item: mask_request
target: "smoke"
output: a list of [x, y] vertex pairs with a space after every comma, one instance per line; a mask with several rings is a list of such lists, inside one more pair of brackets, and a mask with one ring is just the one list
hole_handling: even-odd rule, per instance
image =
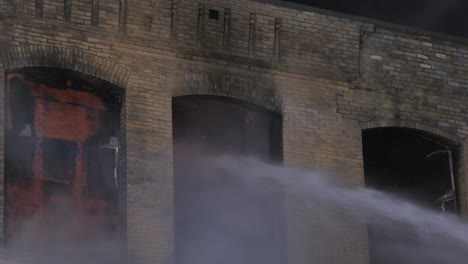
[[86, 226], [88, 222], [86, 216], [76, 212], [66, 214], [65, 212], [71, 212], [71, 210], [61, 210], [67, 208], [59, 208], [50, 205], [45, 207], [30, 218], [24, 219], [18, 223], [19, 227], [16, 232], [7, 243], [5, 248], [0, 251], [0, 263], [35, 264], [66, 264], [91, 263], [89, 264], [125, 263], [125, 242], [108, 235], [104, 232], [95, 232], [91, 237], [88, 233], [84, 239], [81, 235], [80, 231], [86, 230]]
[[[346, 222], [369, 227], [371, 258], [378, 258], [380, 263], [441, 263], [452, 264], [465, 263], [468, 256], [468, 226], [453, 215], [444, 214], [420, 207], [397, 197], [365, 188], [345, 188], [331, 182], [325, 173], [303, 170], [268, 164], [254, 159], [225, 156], [211, 157], [199, 155], [186, 160], [181, 171], [194, 191], [176, 195], [176, 262], [180, 264], [240, 263], [249, 264], [285, 263], [285, 244], [281, 242], [288, 239], [275, 229], [286, 225], [276, 213], [285, 211], [285, 199], [302, 200], [309, 213], [316, 214], [317, 221], [313, 223], [323, 229], [310, 239], [324, 242], [336, 239], [334, 227]], [[16, 263], [62, 264], [87, 263], [95, 264], [125, 263], [123, 242], [101, 235], [84, 241], [70, 242], [69, 230], [79, 224], [80, 216], [66, 217], [58, 213], [53, 220], [57, 223], [53, 241], [41, 241], [40, 224], [40, 214], [28, 219], [16, 241], [9, 243], [8, 248], [0, 252], [1, 259]], [[317, 252], [311, 255], [310, 263], [324, 263], [321, 254]], [[342, 231], [344, 237], [353, 233], [351, 229]], [[357, 238], [350, 237], [347, 243], [355, 243]]]
[[[268, 194], [280, 191], [287, 197], [294, 197], [294, 201], [304, 201], [308, 211], [316, 216], [316, 221], [312, 224], [322, 229], [315, 234], [314, 240], [332, 246], [336, 227], [349, 226], [340, 236], [347, 237], [346, 231], [352, 234], [356, 225], [368, 226], [371, 259], [378, 259], [380, 263], [445, 263], [450, 264], [465, 263], [468, 256], [468, 226], [460, 221], [456, 216], [442, 213], [421, 207], [391, 195], [363, 188], [345, 188], [333, 183], [323, 173], [306, 171], [263, 163], [252, 159], [223, 156], [221, 157], [205, 157], [195, 161], [196, 165], [188, 165], [187, 168], [199, 168], [191, 174], [203, 175], [204, 181], [224, 182], [229, 184], [213, 192], [203, 193], [205, 205], [209, 205], [215, 212], [208, 210], [198, 211], [198, 216], [190, 226], [197, 230], [196, 239], [189, 240], [189, 245], [185, 244], [192, 251], [181, 251], [183, 260], [178, 263], [268, 263], [285, 263], [277, 258], [282, 256], [272, 246], [270, 239], [275, 239], [262, 234], [273, 230], [264, 227], [274, 222], [274, 215], [263, 208], [269, 204], [257, 201], [267, 197], [274, 197]], [[323, 263], [321, 253], [317, 252], [311, 255], [310, 263]], [[247, 225], [257, 226], [254, 231], [238, 225], [243, 219], [248, 221]], [[230, 188], [234, 177], [238, 186], [243, 186], [242, 192], [239, 188]], [[244, 210], [253, 204], [261, 205], [255, 210]], [[215, 201], [225, 207], [217, 207], [206, 201]], [[349, 239], [350, 244], [359, 242], [357, 237]], [[197, 202], [182, 204], [186, 206], [196, 207]], [[222, 218], [218, 217], [219, 211], [229, 216]], [[234, 189], [237, 193], [230, 195], [224, 194]], [[259, 225], [254, 221], [259, 219], [265, 221]], [[247, 202], [242, 196], [252, 199]], [[224, 227], [215, 229], [216, 224]], [[186, 238], [195, 238], [189, 234]], [[225, 221], [217, 224], [216, 220]], [[354, 224], [343, 225], [343, 222]], [[249, 244], [252, 238], [255, 243]], [[272, 261], [268, 256], [274, 256]]]

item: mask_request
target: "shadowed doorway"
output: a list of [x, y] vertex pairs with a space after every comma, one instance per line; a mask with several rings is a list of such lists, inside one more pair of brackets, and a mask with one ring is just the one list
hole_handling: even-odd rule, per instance
[[268, 183], [268, 190], [253, 190], [242, 181], [234, 176], [221, 174], [222, 172], [208, 169], [204, 159], [205, 155], [214, 156], [226, 154], [233, 155], [249, 156], [269, 162], [280, 162], [282, 158], [282, 121], [280, 115], [241, 101], [225, 97], [205, 96], [186, 96], [173, 98], [174, 171], [175, 203], [175, 226], [176, 264], [199, 264], [212, 263], [235, 264], [283, 263], [283, 257], [281, 213], [281, 188], [274, 183]]
[[[428, 133], [413, 129], [399, 128], [378, 128], [363, 131], [363, 148], [365, 179], [366, 186], [395, 195], [429, 209], [449, 213], [457, 213], [456, 194], [456, 167], [457, 154], [455, 146], [443, 139]], [[369, 234], [370, 264], [408, 263], [428, 263], [419, 259], [418, 254], [402, 254], [408, 250], [403, 245], [410, 245], [414, 248], [423, 247], [410, 227], [402, 227], [401, 236], [377, 227], [381, 223], [371, 222], [368, 228]]]

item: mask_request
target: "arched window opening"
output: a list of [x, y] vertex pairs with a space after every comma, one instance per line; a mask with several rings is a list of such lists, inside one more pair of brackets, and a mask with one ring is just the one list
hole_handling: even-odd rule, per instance
[[240, 179], [208, 170], [203, 166], [201, 155], [210, 155], [225, 154], [249, 156], [271, 162], [279, 162], [282, 158], [282, 127], [280, 115], [232, 98], [209, 96], [184, 96], [173, 98], [174, 169], [176, 260], [176, 264], [213, 263], [235, 264], [240, 263], [250, 264], [263, 263], [284, 263], [281, 212], [281, 188], [273, 183], [269, 187], [270, 191], [252, 190]]
[[106, 82], [89, 76], [66, 70], [54, 68], [24, 68], [6, 75], [5, 175], [5, 233], [7, 242], [35, 243], [39, 241], [43, 244], [51, 241], [79, 241], [94, 238], [116, 238], [119, 234], [118, 196], [119, 184], [118, 173], [119, 147], [125, 142], [119, 142], [121, 131], [121, 115], [123, 91]]
[[[413, 129], [399, 128], [378, 128], [363, 130], [363, 148], [365, 179], [365, 186], [395, 195], [424, 207], [448, 213], [458, 213], [457, 198], [456, 166], [458, 154], [456, 146], [445, 140], [428, 133]], [[369, 228], [370, 264], [405, 263], [414, 263], [415, 259], [410, 260], [405, 258], [408, 254], [399, 254], [390, 247], [384, 245], [402, 244], [402, 241], [396, 241], [395, 238], [380, 231], [371, 223]]]

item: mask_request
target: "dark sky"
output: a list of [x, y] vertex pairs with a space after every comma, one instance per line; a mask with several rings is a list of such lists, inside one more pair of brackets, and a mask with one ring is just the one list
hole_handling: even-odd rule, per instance
[[468, 38], [468, 0], [287, 0], [287, 2], [294, 2], [336, 11], [390, 22], [442, 33], [460, 36]]

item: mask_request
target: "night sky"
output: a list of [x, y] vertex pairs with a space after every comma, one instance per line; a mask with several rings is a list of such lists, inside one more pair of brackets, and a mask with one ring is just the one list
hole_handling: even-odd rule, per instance
[[442, 33], [465, 37], [468, 38], [468, 0], [287, 0], [287, 2], [294, 2], [336, 11], [390, 22]]

